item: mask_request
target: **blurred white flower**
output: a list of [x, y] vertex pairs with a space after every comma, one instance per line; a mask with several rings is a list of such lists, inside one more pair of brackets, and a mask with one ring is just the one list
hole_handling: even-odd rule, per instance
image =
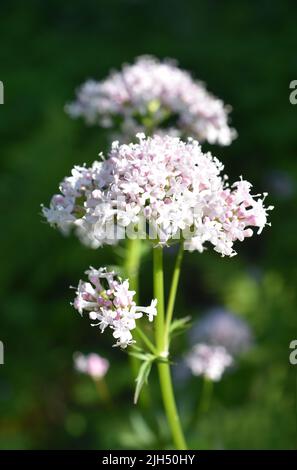
[[188, 355], [186, 359], [186, 363], [190, 369], [193, 375], [198, 376], [202, 376], [213, 381], [219, 381], [222, 377], [225, 370], [233, 364], [233, 358], [227, 351], [224, 347], [220, 346], [213, 346], [201, 343], [196, 345], [195, 345], [191, 351]]
[[90, 376], [95, 380], [102, 379], [106, 374], [109, 368], [109, 361], [95, 353], [91, 353], [87, 355], [82, 355], [84, 354], [78, 352], [74, 354], [74, 366], [77, 371], [84, 373]]
[[[166, 133], [177, 133], [181, 136], [191, 136], [201, 141], [205, 140], [211, 143], [217, 143], [221, 145], [229, 145], [235, 137], [237, 133], [228, 126], [228, 114], [231, 107], [226, 107], [222, 101], [208, 92], [203, 83], [194, 80], [189, 73], [180, 69], [174, 61], [170, 60], [160, 61], [154, 57], [143, 56], [136, 59], [135, 63], [131, 65], [124, 65], [120, 72], [112, 72], [107, 79], [100, 82], [89, 80], [78, 89], [76, 102], [66, 105], [66, 111], [74, 118], [83, 116], [88, 124], [98, 124], [105, 128], [114, 127], [119, 124], [119, 135], [123, 138], [130, 139], [134, 137], [137, 132], [146, 131], [150, 128], [155, 130], [165, 128]], [[173, 120], [173, 129], [170, 127]]]
[[189, 332], [189, 337], [192, 344], [201, 343], [205, 343], [210, 345], [221, 346], [225, 347], [230, 354], [234, 356], [245, 352], [250, 349], [253, 341], [251, 329], [245, 320], [229, 312], [223, 308], [218, 308], [212, 309], [202, 317], [201, 319], [197, 320]]

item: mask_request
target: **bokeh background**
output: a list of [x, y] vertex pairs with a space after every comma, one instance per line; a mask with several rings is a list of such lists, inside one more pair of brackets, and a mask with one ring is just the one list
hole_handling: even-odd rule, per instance
[[[276, 206], [271, 215], [272, 227], [237, 247], [239, 255], [231, 259], [222, 259], [210, 250], [202, 255], [186, 254], [176, 315], [192, 315], [194, 322], [211, 307], [224, 308], [245, 319], [253, 330], [255, 347], [216, 386], [210, 408], [187, 433], [191, 448], [256, 449], [296, 449], [296, 367], [289, 364], [289, 342], [296, 337], [296, 249], [297, 107], [289, 103], [289, 82], [297, 77], [296, 3], [292, 2], [209, 1], [89, 0], [68, 2], [33, 0], [2, 1], [0, 20], [0, 76], [5, 88], [5, 104], [0, 106], [1, 166], [0, 188], [2, 212], [1, 229], [1, 320], [0, 337], [5, 347], [5, 364], [0, 366], [0, 449], [39, 449], [76, 448], [87, 449], [162, 448], [171, 447], [154, 374], [150, 378], [149, 398], [153, 401], [153, 409], [139, 409], [132, 405], [133, 390], [126, 355], [112, 348], [108, 335], [101, 336], [77, 315], [69, 304], [73, 295], [68, 286], [75, 284], [89, 265], [117, 264], [117, 255], [106, 249], [95, 251], [82, 247], [74, 237], [65, 238], [45, 224], [40, 214], [40, 203], [47, 203], [61, 181], [74, 164], [91, 163], [108, 144], [104, 131], [70, 119], [63, 111], [64, 104], [73, 98], [75, 88], [87, 78], [104, 78], [109, 70], [144, 54], [176, 58], [182, 66], [207, 83], [209, 90], [233, 106], [232, 123], [240, 135], [229, 148], [212, 147], [212, 152], [225, 162], [226, 170], [233, 180], [242, 174], [254, 183], [257, 191], [269, 190], [268, 203]], [[73, 372], [73, 351], [96, 352], [110, 359], [111, 367], [106, 378], [112, 399], [110, 406], [103, 404], [91, 379]], [[177, 396], [184, 422], [197, 406], [201, 385], [199, 379], [177, 374]], [[148, 253], [141, 268], [142, 297], [144, 301], [151, 296], [151, 257]], [[175, 361], [183, 355], [187, 344], [177, 340]], [[166, 253], [166, 270], [170, 273], [173, 261], [172, 252]]]

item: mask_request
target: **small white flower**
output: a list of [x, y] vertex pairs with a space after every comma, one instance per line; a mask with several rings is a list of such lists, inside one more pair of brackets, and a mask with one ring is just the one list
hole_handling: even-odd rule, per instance
[[157, 303], [157, 299], [153, 299], [151, 302], [151, 305], [147, 307], [140, 307], [140, 306], [135, 308], [136, 311], [141, 312], [147, 314], [149, 321], [152, 322], [157, 314], [157, 309], [156, 307]]
[[129, 345], [130, 345], [136, 342], [133, 339], [133, 337], [129, 329], [128, 330], [126, 325], [124, 325], [118, 324], [116, 329], [115, 329], [113, 333], [113, 337], [118, 340], [114, 346], [119, 346], [123, 349], [124, 349]]

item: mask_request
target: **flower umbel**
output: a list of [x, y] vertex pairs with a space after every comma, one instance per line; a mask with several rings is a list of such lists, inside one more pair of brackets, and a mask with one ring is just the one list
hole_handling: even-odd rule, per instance
[[170, 60], [162, 61], [150, 56], [143, 56], [136, 59], [135, 63], [131, 65], [124, 65], [121, 71], [111, 73], [108, 78], [100, 82], [89, 80], [78, 89], [76, 101], [66, 106], [66, 111], [73, 117], [83, 116], [87, 123], [100, 125], [107, 128], [114, 127], [120, 122], [119, 135], [122, 141], [132, 139], [137, 132], [143, 131], [147, 132], [150, 128], [155, 129], [164, 129], [168, 134], [172, 132], [176, 135], [194, 137], [201, 141], [205, 140], [211, 143], [217, 143], [221, 145], [229, 145], [236, 135], [235, 131], [228, 126], [228, 113], [230, 109], [219, 99], [209, 93], [201, 82], [194, 80], [188, 72], [180, 69], [174, 61]]
[[103, 333], [108, 326], [113, 332], [113, 337], [117, 340], [115, 346], [119, 346], [125, 348], [129, 345], [135, 343], [131, 331], [136, 328], [136, 320], [147, 314], [149, 321], [153, 321], [153, 317], [157, 314], [156, 305], [156, 300], [153, 300], [149, 307], [145, 307], [137, 306], [133, 299], [136, 291], [129, 290], [129, 280], [122, 281], [114, 272], [109, 272], [105, 267], [98, 270], [91, 268], [85, 272], [88, 276], [88, 282], [80, 281], [76, 293], [76, 297], [74, 301], [74, 307], [80, 314], [87, 313], [89, 317], [92, 321], [97, 321], [91, 326], [98, 326]]
[[[155, 245], [163, 246], [178, 240], [184, 241], [185, 249], [203, 251], [207, 243], [212, 245], [216, 251], [224, 256], [233, 256], [236, 252], [233, 247], [235, 240], [243, 241], [247, 237], [253, 236], [253, 227], [258, 227], [257, 233], [261, 233], [267, 222], [267, 213], [272, 207], [266, 208], [263, 202], [265, 198], [251, 193], [252, 184], [242, 179], [229, 186], [226, 181], [227, 177], [220, 174], [224, 167], [220, 161], [209, 153], [203, 153], [197, 141], [191, 140], [184, 142], [178, 138], [156, 136], [147, 138], [142, 134], [138, 134], [139, 143], [127, 145], [120, 145], [114, 141], [108, 159], [100, 163], [95, 162], [91, 168], [75, 167], [71, 177], [65, 179], [61, 185], [61, 194], [53, 197], [49, 209], [44, 208], [43, 213], [50, 223], [57, 226], [64, 232], [73, 227], [82, 241], [87, 244], [96, 247], [106, 244], [114, 244], [125, 237], [151, 238]], [[133, 230], [137, 225], [137, 233]]]
[[219, 381], [221, 378], [225, 370], [233, 364], [233, 358], [227, 351], [224, 347], [220, 346], [213, 346], [201, 343], [196, 345], [189, 354], [186, 360], [187, 365], [195, 376], [203, 376], [213, 381]]

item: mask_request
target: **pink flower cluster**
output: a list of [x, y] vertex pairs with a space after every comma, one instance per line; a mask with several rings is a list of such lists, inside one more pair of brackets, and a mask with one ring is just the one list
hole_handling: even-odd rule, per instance
[[263, 203], [265, 196], [251, 194], [251, 183], [241, 179], [229, 187], [226, 177], [221, 175], [224, 166], [209, 153], [203, 153], [197, 141], [191, 140], [185, 142], [176, 137], [158, 136], [147, 138], [143, 135], [138, 135], [139, 143], [123, 145], [114, 142], [108, 159], [100, 163], [95, 162], [91, 168], [75, 167], [70, 178], [66, 178], [60, 188], [62, 193], [53, 197], [49, 209], [44, 208], [43, 213], [50, 223], [59, 227], [63, 232], [73, 227], [78, 231], [78, 236], [86, 243], [95, 247], [108, 243], [112, 244], [125, 237], [151, 238], [155, 245], [165, 245], [178, 240], [184, 241], [185, 249], [203, 251], [207, 243], [211, 244], [215, 250], [224, 256], [232, 256], [236, 254], [233, 245], [236, 240], [242, 241], [253, 234], [253, 228], [257, 227], [259, 234], [267, 222], [267, 211], [273, 207], [265, 208]]
[[201, 343], [195, 346], [186, 359], [187, 364], [190, 369], [195, 376], [203, 376], [213, 381], [219, 381], [221, 378], [225, 370], [233, 364], [233, 359], [232, 357], [223, 346], [213, 346]]
[[195, 81], [190, 74], [180, 68], [172, 61], [161, 61], [151, 56], [143, 56], [136, 59], [135, 63], [131, 65], [124, 65], [120, 72], [113, 72], [107, 79], [100, 82], [89, 80], [78, 89], [76, 101], [66, 106], [66, 111], [73, 117], [83, 116], [88, 124], [97, 123], [104, 127], [113, 127], [120, 120], [119, 135], [129, 140], [134, 137], [136, 133], [142, 131], [147, 132], [149, 127], [155, 130], [161, 128], [166, 129], [166, 133], [170, 133], [171, 129], [168, 123], [175, 120], [173, 127], [180, 136], [191, 136], [201, 141], [205, 140], [211, 143], [217, 143], [221, 145], [229, 145], [236, 135], [235, 131], [228, 126], [228, 114], [229, 110], [222, 101], [209, 93], [201, 82]]
[[129, 280], [123, 281], [112, 272], [107, 271], [105, 267], [98, 270], [91, 267], [86, 273], [88, 276], [88, 282], [80, 281], [76, 293], [76, 297], [74, 301], [74, 307], [80, 314], [87, 313], [90, 319], [95, 322], [91, 326], [98, 326], [103, 333], [108, 326], [113, 332], [113, 336], [117, 341], [115, 345], [124, 348], [135, 342], [132, 336], [131, 331], [136, 328], [136, 320], [147, 314], [149, 321], [153, 321], [154, 317], [157, 313], [156, 306], [157, 301], [154, 299], [148, 307], [137, 306], [133, 299], [136, 291], [129, 290]]
[[95, 380], [99, 380], [103, 378], [106, 374], [109, 368], [109, 361], [95, 353], [91, 353], [87, 355], [83, 355], [82, 353], [75, 353], [74, 358], [74, 365], [76, 370], [83, 373], [88, 375]]

